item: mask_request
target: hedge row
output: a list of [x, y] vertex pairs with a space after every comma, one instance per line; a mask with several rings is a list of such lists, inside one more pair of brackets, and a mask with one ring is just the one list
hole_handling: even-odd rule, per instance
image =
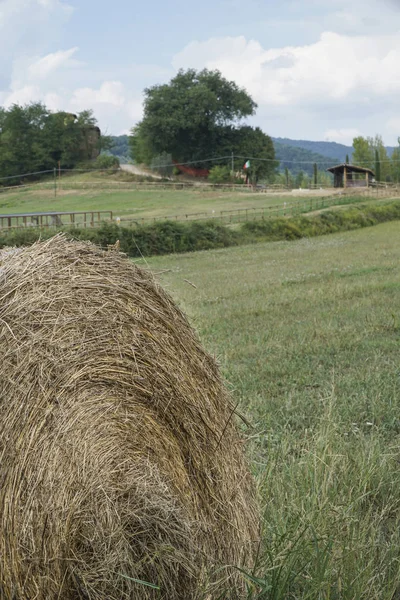
[[[242, 224], [237, 230], [223, 225], [214, 220], [186, 223], [166, 221], [144, 226], [122, 227], [112, 223], [105, 223], [97, 229], [75, 229], [67, 233], [75, 238], [89, 240], [104, 247], [114, 244], [118, 239], [122, 251], [132, 257], [146, 256], [206, 250], [262, 241], [291, 240], [306, 237], [312, 237], [340, 231], [352, 230], [394, 220], [400, 220], [400, 200], [383, 205], [367, 205], [354, 207], [343, 210], [327, 211], [316, 215], [270, 219], [262, 221], [252, 221]], [[40, 238], [46, 239], [54, 235], [54, 231], [29, 229], [0, 233], [0, 247], [28, 245]]]
[[328, 211], [308, 216], [300, 216], [288, 219], [283, 218], [249, 222], [243, 224], [242, 229], [256, 239], [280, 240], [284, 239], [291, 240], [306, 237], [311, 237], [366, 227], [389, 221], [400, 219], [400, 201], [395, 201], [384, 205], [360, 205], [345, 209]]
[[[93, 229], [74, 228], [65, 232], [72, 237], [91, 241], [103, 247], [114, 244], [119, 239], [121, 250], [132, 257], [158, 255], [162, 254], [187, 252], [232, 246], [241, 243], [242, 234], [213, 221], [185, 223], [179, 223], [171, 221], [164, 221], [150, 225], [131, 227], [124, 227], [111, 223], [103, 223], [99, 228]], [[22, 229], [0, 234], [0, 247], [28, 245], [39, 239], [47, 239], [55, 234], [54, 230]]]

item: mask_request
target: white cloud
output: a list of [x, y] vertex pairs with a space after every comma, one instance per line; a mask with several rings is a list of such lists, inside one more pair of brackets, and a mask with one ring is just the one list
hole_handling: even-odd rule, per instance
[[59, 111], [63, 109], [63, 97], [58, 94], [54, 92], [50, 92], [45, 95], [43, 100], [46, 107], [52, 111]]
[[47, 39], [54, 39], [54, 35], [58, 35], [59, 29], [72, 14], [73, 8], [67, 2], [63, 2], [59, 0], [2, 0], [0, 3], [0, 48], [1, 52], [8, 53], [16, 48], [21, 47], [21, 41], [26, 51], [30, 47], [40, 48]]
[[107, 104], [116, 107], [122, 107], [125, 103], [125, 92], [123, 84], [118, 81], [107, 81], [103, 83], [99, 89], [85, 88], [78, 89], [74, 92], [71, 100], [71, 104], [76, 106], [81, 110], [89, 106], [94, 107], [100, 104]]
[[[34, 99], [40, 99], [37, 89], [37, 79], [47, 72], [47, 76], [52, 71], [52, 58], [55, 62], [62, 60], [63, 56], [55, 56], [48, 53], [48, 48], [59, 39], [62, 29], [73, 13], [73, 9], [68, 3], [61, 0], [0, 0], [0, 98], [2, 102], [27, 101]], [[29, 69], [42, 56], [43, 63], [32, 70], [32, 74], [36, 77], [29, 77]]]
[[130, 117], [133, 123], [137, 123], [142, 118], [143, 114], [143, 103], [141, 100], [137, 99], [136, 100], [130, 101], [127, 105], [127, 110]]
[[3, 103], [7, 107], [8, 107], [14, 104], [18, 104], [22, 105], [27, 104], [31, 102], [37, 101], [41, 99], [41, 92], [39, 87], [31, 85], [27, 85], [13, 91], [6, 96]]
[[121, 81], [104, 81], [98, 89], [88, 88], [81, 88], [74, 91], [71, 96], [68, 105], [70, 110], [75, 111], [80, 111], [89, 108], [93, 109], [94, 113], [100, 124], [104, 132], [109, 133], [127, 132], [126, 123], [131, 127], [142, 117], [142, 103], [136, 92], [128, 91]]
[[[263, 115], [264, 120], [273, 115], [275, 120], [275, 131], [280, 116], [282, 129], [290, 123], [293, 130], [310, 123], [313, 130], [318, 120], [321, 129], [318, 137], [322, 137], [322, 131], [327, 131], [338, 139], [349, 141], [353, 132], [373, 127], [375, 131], [365, 133], [384, 132], [384, 124], [390, 112], [397, 109], [400, 86], [400, 79], [397, 75], [400, 58], [400, 35], [383, 35], [353, 36], [325, 31], [316, 42], [308, 45], [266, 49], [257, 40], [247, 40], [243, 36], [235, 37], [213, 38], [203, 42], [192, 42], [173, 58], [174, 69], [189, 67], [219, 69], [223, 75], [247, 89], [259, 105], [258, 116]], [[290, 135], [297, 135], [294, 130]]]
[[400, 59], [400, 36], [346, 36], [330, 32], [324, 32], [316, 43], [304, 46], [278, 48], [265, 50], [259, 42], [253, 40], [247, 41], [244, 37], [213, 39], [203, 42], [192, 42], [180, 53], [175, 56], [173, 62], [175, 68], [192, 66], [218, 69], [227, 77], [246, 87], [259, 103], [265, 105], [310, 105], [314, 106], [340, 103], [355, 99], [362, 104], [367, 104], [374, 99], [383, 98], [389, 94], [400, 92], [400, 78], [396, 77], [396, 72]]
[[390, 137], [392, 144], [397, 146], [399, 144], [400, 134], [400, 117], [391, 117], [387, 122], [385, 126], [384, 135], [385, 135], [385, 139]]
[[51, 74], [62, 67], [71, 66], [77, 66], [81, 64], [77, 61], [70, 60], [79, 49], [75, 47], [65, 51], [61, 50], [47, 55], [37, 60], [30, 65], [28, 71], [28, 78], [34, 80], [47, 78]]
[[120, 80], [105, 80], [97, 86], [79, 86], [79, 81], [90, 81], [90, 74], [86, 66], [75, 57], [79, 49], [75, 47], [67, 50], [60, 50], [43, 56], [21, 57], [15, 60], [13, 64], [11, 81], [8, 89], [0, 90], [0, 102], [7, 107], [16, 104], [23, 105], [32, 102], [43, 102], [51, 111], [62, 110], [76, 113], [87, 109], [92, 109], [103, 130], [109, 132], [117, 132], [128, 129], [142, 117], [142, 104], [138, 91], [128, 90]]

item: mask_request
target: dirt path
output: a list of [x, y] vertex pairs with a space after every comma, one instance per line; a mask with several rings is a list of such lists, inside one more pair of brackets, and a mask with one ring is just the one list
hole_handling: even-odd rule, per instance
[[150, 171], [147, 171], [135, 165], [125, 164], [121, 164], [120, 166], [121, 170], [137, 175], [142, 176], [148, 177], [150, 176], [155, 179], [162, 179], [162, 177]]

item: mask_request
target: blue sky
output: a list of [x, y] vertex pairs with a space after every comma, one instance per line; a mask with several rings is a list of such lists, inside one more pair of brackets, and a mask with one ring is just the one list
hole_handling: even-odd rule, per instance
[[179, 68], [217, 68], [227, 77], [246, 87], [260, 107], [252, 121], [273, 136], [351, 142], [353, 136], [382, 134], [387, 144], [395, 144], [400, 133], [400, 0], [306, 0], [302, 1], [220, 0], [204, 0], [201, 4], [180, 0], [144, 2], [123, 0], [113, 3], [99, 0], [0, 0], [0, 103], [5, 105], [41, 100], [53, 109], [77, 111], [92, 107], [103, 130], [113, 134], [126, 133], [141, 117], [143, 87], [170, 80]]

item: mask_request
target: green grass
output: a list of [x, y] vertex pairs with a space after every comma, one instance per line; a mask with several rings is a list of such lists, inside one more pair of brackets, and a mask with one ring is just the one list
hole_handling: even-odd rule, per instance
[[293, 242], [280, 242], [148, 259], [148, 265], [156, 272], [172, 269], [158, 276], [186, 312], [209, 350], [217, 355], [235, 398], [254, 426], [246, 431], [252, 467], [258, 481], [262, 503], [265, 545], [249, 588], [249, 599], [390, 600], [400, 597], [400, 378], [399, 359], [400, 329], [400, 222], [393, 222], [366, 229]]
[[[45, 212], [112, 211], [114, 217], [120, 217], [123, 223], [138, 222], [142, 219], [163, 219], [167, 217], [177, 217], [184, 221], [187, 215], [198, 215], [198, 218], [210, 218], [221, 215], [221, 211], [233, 211], [251, 209], [249, 213], [255, 218], [260, 217], [271, 209], [282, 216], [321, 209], [333, 203], [343, 205], [364, 202], [376, 202], [378, 198], [373, 192], [370, 198], [332, 194], [333, 190], [309, 194], [305, 193], [255, 193], [244, 185], [242, 190], [198, 188], [188, 189], [176, 189], [169, 183], [157, 182], [166, 188], [147, 187], [141, 188], [134, 175], [124, 172], [111, 173], [107, 172], [83, 172], [77, 174], [73, 173], [57, 178], [57, 193], [55, 197], [53, 176], [42, 181], [29, 184], [26, 188], [0, 190], [0, 214]], [[224, 222], [242, 222], [248, 217], [242, 213], [224, 215]], [[77, 222], [83, 221], [78, 217]]]
[[292, 196], [278, 196], [262, 194], [255, 194], [244, 191], [239, 193], [235, 193], [224, 191], [209, 191], [179, 190], [170, 189], [117, 191], [118, 189], [90, 189], [83, 190], [75, 189], [63, 190], [54, 198], [54, 190], [34, 186], [25, 190], [11, 191], [0, 193], [0, 213], [21, 213], [55, 211], [87, 211], [112, 210], [115, 216], [119, 216], [123, 218], [146, 218], [161, 217], [206, 212], [211, 216], [213, 211], [230, 210], [251, 207], [262, 207], [296, 201]]
[[[254, 193], [243, 185], [243, 191], [191, 189], [134, 189], [136, 185], [134, 176], [128, 173], [107, 174], [102, 172], [73, 174], [62, 177], [57, 183], [59, 189], [55, 198], [52, 178], [20, 189], [0, 191], [0, 214], [57, 211], [91, 211], [112, 210], [114, 215], [126, 219], [131, 218], [136, 219], [161, 217], [199, 213], [206, 213], [210, 217], [224, 210], [232, 210], [250, 208], [262, 208], [305, 201], [308, 196], [289, 193], [285, 195], [274, 194]], [[355, 198], [351, 201], [361, 200]]]

